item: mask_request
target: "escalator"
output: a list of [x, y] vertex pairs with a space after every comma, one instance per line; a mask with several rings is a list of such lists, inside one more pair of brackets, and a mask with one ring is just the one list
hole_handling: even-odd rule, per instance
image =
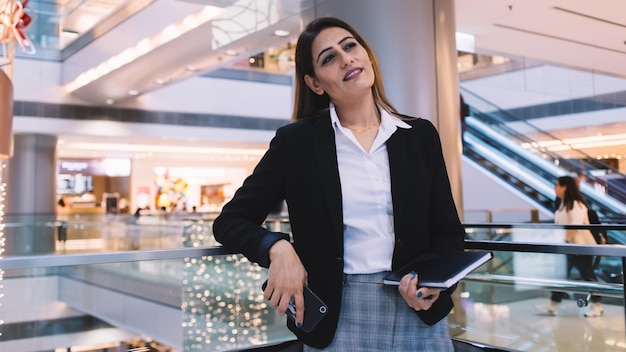
[[557, 178], [564, 175], [578, 174], [582, 168], [585, 172], [585, 182], [581, 182], [581, 191], [586, 198], [589, 207], [597, 212], [603, 222], [623, 222], [626, 217], [626, 189], [625, 185], [626, 176], [607, 165], [600, 166], [611, 171], [611, 178], [614, 182], [608, 183], [606, 178], [595, 176], [592, 171], [598, 169], [599, 161], [579, 151], [580, 157], [574, 160], [562, 157], [556, 153], [540, 147], [540, 141], [530, 139], [527, 132], [522, 132], [518, 126], [524, 126], [524, 131], [533, 130], [532, 136], [543, 135], [552, 140], [557, 138], [537, 128], [531, 124], [502, 110], [468, 90], [461, 87], [465, 102], [469, 105], [471, 114], [464, 119], [463, 154], [468, 158], [481, 166], [514, 189], [526, 195], [540, 207], [549, 212], [553, 212], [554, 196], [554, 183]]

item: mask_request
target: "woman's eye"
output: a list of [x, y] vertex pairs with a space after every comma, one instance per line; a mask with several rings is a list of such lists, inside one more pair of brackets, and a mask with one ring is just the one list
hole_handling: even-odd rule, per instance
[[344, 51], [345, 49], [346, 51], [351, 49], [355, 47], [356, 47], [357, 44], [353, 42], [351, 42], [347, 43], [344, 47]]
[[330, 61], [336, 56], [332, 54], [327, 56], [322, 60], [322, 65], [324, 65], [330, 62]]

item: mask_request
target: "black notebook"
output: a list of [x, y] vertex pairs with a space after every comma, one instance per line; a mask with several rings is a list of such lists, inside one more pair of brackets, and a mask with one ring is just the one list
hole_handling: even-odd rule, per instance
[[486, 251], [470, 251], [466, 252], [437, 253], [427, 254], [420, 255], [408, 264], [384, 277], [384, 284], [389, 285], [398, 285], [403, 276], [413, 271], [417, 273], [418, 277], [418, 286], [423, 287], [441, 288], [444, 289], [449, 288], [466, 276], [468, 274], [490, 260], [493, 256], [492, 252]]

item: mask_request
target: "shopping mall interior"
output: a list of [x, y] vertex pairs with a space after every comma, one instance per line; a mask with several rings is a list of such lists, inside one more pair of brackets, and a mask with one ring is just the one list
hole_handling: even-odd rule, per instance
[[[295, 350], [294, 338], [264, 300], [260, 287], [266, 271], [237, 254], [224, 251], [212, 237], [211, 222], [263, 156], [278, 128], [290, 122], [294, 95], [295, 43], [304, 25], [314, 18], [330, 14], [350, 19], [371, 42], [380, 59], [390, 97], [400, 90], [418, 91], [414, 98], [398, 95], [399, 108], [432, 121], [440, 132], [457, 206], [467, 232], [468, 248], [494, 251], [494, 260], [462, 280], [449, 322], [458, 351], [626, 351], [626, 332], [622, 270], [626, 256], [626, 49], [626, 4], [618, 0], [585, 1], [581, 0], [401, 0], [394, 2], [367, 0], [0, 0], [1, 68], [13, 86], [11, 123], [0, 122], [0, 235], [4, 253], [0, 265], [0, 351], [184, 351]], [[609, 233], [609, 245], [578, 249], [560, 245], [562, 231], [553, 227], [554, 179], [565, 174], [577, 176], [589, 206], [600, 215], [600, 229]], [[596, 255], [599, 285], [567, 279], [565, 254]], [[570, 293], [558, 316], [540, 315], [531, 308], [546, 301], [557, 288]], [[289, 233], [288, 209], [281, 207], [265, 221], [268, 229]], [[585, 318], [590, 293], [602, 294], [605, 310], [602, 317]], [[12, 152], [3, 147], [12, 139]]]

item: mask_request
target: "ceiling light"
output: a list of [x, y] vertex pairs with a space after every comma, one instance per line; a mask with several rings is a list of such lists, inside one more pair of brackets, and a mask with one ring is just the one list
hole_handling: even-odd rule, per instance
[[195, 66], [189, 65], [191, 66], [187, 66], [186, 69], [187, 71], [194, 72], [198, 71], [198, 68]]
[[73, 39], [78, 37], [79, 35], [80, 34], [76, 31], [64, 29], [61, 33], [63, 37], [70, 39]]
[[285, 37], [290, 35], [290, 32], [286, 30], [279, 29], [275, 31], [274, 30], [274, 35], [280, 37]]
[[456, 32], [455, 34], [456, 42], [456, 47], [457, 51], [461, 51], [470, 53], [474, 53], [475, 51], [475, 39], [474, 35], [469, 34], [460, 32]]
[[166, 39], [166, 41], [168, 41], [177, 38], [181, 33], [180, 31], [175, 24], [172, 24], [163, 29], [162, 34]]
[[128, 95], [135, 96], [139, 95], [139, 91], [137, 90], [128, 90]]
[[156, 78], [158, 79], [155, 79], [155, 83], [158, 85], [162, 85], [166, 84], [169, 80], [160, 78]]
[[264, 149], [229, 148], [221, 147], [178, 146], [156, 144], [134, 144], [112, 143], [79, 142], [68, 145], [68, 149], [81, 150], [104, 151], [116, 151], [134, 153], [143, 153], [162, 152], [187, 154], [185, 153], [202, 154], [233, 155], [248, 155], [256, 157], [260, 157], [265, 153]]
[[234, 50], [226, 50], [225, 54], [229, 56], [238, 56], [240, 53], [238, 51]]
[[539, 141], [537, 145], [533, 143], [523, 143], [522, 146], [526, 149], [531, 149], [539, 147], [545, 148], [550, 151], [560, 151], [574, 149], [584, 149], [598, 147], [622, 145], [626, 144], [626, 134], [615, 134], [613, 135], [606, 135], [575, 138], [561, 140]]
[[145, 54], [149, 52], [154, 49], [154, 45], [153, 44], [148, 37], [143, 39], [137, 43], [135, 49], [136, 53], [136, 56], [140, 56]]
[[109, 98], [110, 99], [106, 99], [106, 101], [105, 101], [107, 105], [112, 105], [114, 104], [114, 100]]

